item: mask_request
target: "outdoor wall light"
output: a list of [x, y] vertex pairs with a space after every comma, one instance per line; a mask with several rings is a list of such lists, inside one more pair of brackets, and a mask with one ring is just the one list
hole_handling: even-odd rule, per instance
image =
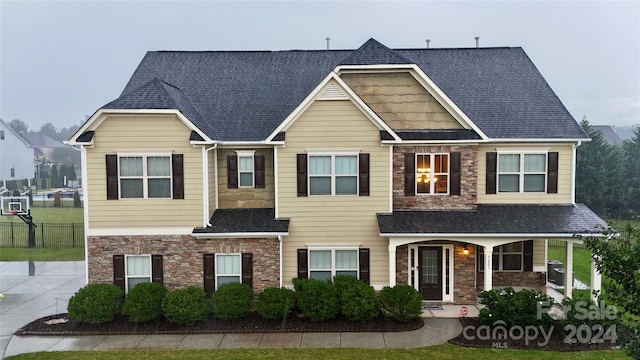
[[463, 250], [463, 254], [466, 255], [464, 256], [469, 255], [470, 251], [468, 245], [464, 245]]

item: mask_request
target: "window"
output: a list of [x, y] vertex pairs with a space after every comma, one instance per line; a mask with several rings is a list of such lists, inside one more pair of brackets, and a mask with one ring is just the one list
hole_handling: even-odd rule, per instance
[[151, 255], [126, 255], [126, 268], [125, 272], [126, 276], [126, 293], [136, 285], [140, 283], [146, 283], [151, 282]]
[[234, 155], [227, 155], [227, 186], [229, 189], [244, 188], [265, 188], [265, 155], [260, 154], [256, 155], [254, 150], [236, 150]]
[[238, 177], [239, 175], [239, 187], [254, 187], [254, 160], [252, 155], [250, 156], [238, 156], [239, 166]]
[[119, 156], [120, 198], [171, 198], [171, 160], [170, 156], [142, 155], [144, 156]]
[[330, 281], [335, 275], [348, 275], [358, 278], [358, 249], [317, 249], [315, 250], [309, 250], [309, 277], [313, 279], [324, 281]]
[[415, 175], [416, 181], [416, 194], [448, 194], [449, 174], [449, 154], [417, 154], [415, 167], [416, 171]]
[[231, 283], [241, 283], [241, 254], [216, 254], [215, 264], [216, 272], [216, 288], [222, 284]]
[[[498, 246], [493, 248], [492, 261], [492, 270], [497, 271], [523, 271], [524, 250], [523, 247], [523, 242], [516, 242]], [[484, 252], [483, 247], [478, 246], [478, 267], [479, 271], [484, 271]]]
[[4, 130], [0, 130], [0, 140], [4, 140], [5, 139], [5, 135]]
[[502, 193], [515, 192], [545, 192], [547, 175], [546, 169], [547, 155], [538, 153], [531, 154], [523, 153], [500, 153], [498, 157], [498, 192]]
[[309, 167], [308, 171], [309, 177], [309, 195], [358, 195], [358, 155], [309, 155]]

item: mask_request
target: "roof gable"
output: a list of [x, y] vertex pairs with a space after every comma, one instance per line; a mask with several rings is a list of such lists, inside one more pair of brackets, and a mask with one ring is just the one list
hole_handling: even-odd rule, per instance
[[375, 39], [371, 38], [359, 48], [351, 53], [348, 57], [343, 60], [339, 65], [376, 65], [399, 64], [412, 64], [413, 62], [382, 44]]

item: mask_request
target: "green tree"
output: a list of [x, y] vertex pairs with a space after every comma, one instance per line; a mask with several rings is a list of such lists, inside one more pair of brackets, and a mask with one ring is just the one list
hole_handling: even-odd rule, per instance
[[53, 138], [60, 141], [59, 136], [60, 136], [56, 128], [53, 124], [49, 123], [45, 123], [47, 124], [42, 125], [40, 129], [40, 133], [44, 134]]
[[60, 182], [60, 178], [57, 167], [54, 163], [51, 167], [50, 178], [50, 187], [52, 188], [56, 188], [61, 186]]
[[635, 128], [633, 138], [626, 140], [623, 144], [624, 154], [625, 176], [628, 186], [628, 192], [627, 203], [630, 211], [637, 216], [640, 215], [640, 126]]
[[24, 133], [28, 132], [28, 125], [23, 121], [19, 119], [12, 119], [7, 125], [13, 129], [15, 131], [19, 133], [26, 132]]

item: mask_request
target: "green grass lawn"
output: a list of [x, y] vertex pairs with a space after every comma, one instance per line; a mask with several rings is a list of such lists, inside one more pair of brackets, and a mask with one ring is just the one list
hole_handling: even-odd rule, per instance
[[315, 359], [328, 360], [364, 359], [372, 360], [391, 359], [395, 360], [432, 359], [470, 359], [475, 360], [516, 359], [561, 359], [574, 360], [629, 359], [624, 350], [605, 351], [569, 352], [558, 352], [500, 349], [482, 349], [458, 347], [450, 344], [413, 349], [344, 349], [340, 348], [320, 349], [247, 349], [219, 350], [147, 350], [76, 352], [45, 352], [25, 354], [7, 358], [13, 360], [79, 360], [84, 359], [107, 360], [124, 360], [128, 359], [143, 360], [170, 359], [186, 360], [195, 359], [300, 359], [311, 360]]
[[[588, 285], [590, 285], [591, 273], [591, 269], [590, 264], [591, 254], [589, 250], [582, 248], [580, 248], [574, 245], [573, 254], [574, 252], [573, 263], [573, 267], [575, 278]], [[561, 261], [566, 267], [565, 255], [565, 251], [564, 247], [548, 247], [548, 259]]]
[[[59, 208], [49, 207], [45, 208], [41, 207], [31, 207], [31, 213], [34, 223], [84, 223], [83, 208], [75, 208], [71, 207]], [[21, 222], [23, 221], [15, 216], [0, 216], [0, 221], [5, 222], [14, 221]]]
[[0, 261], [25, 261], [29, 260], [38, 261], [80, 261], [84, 260], [84, 247], [76, 248], [16, 248], [0, 247]]

